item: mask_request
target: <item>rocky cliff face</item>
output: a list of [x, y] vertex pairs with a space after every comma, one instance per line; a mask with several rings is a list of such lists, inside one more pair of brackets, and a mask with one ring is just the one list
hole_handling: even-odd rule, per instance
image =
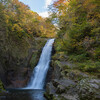
[[67, 57], [63, 52], [55, 52], [52, 56], [51, 66], [50, 70], [51, 68], [51, 73], [48, 74], [52, 74], [50, 76], [51, 80], [47, 83], [46, 87], [46, 91], [45, 96], [47, 99], [48, 100], [100, 100], [100, 78], [99, 80], [96, 76], [92, 76], [87, 73], [84, 73], [78, 70], [74, 69], [74, 64], [70, 63], [67, 59], [68, 59], [68, 55]]
[[11, 56], [12, 55], [7, 54], [3, 55], [3, 56], [0, 61], [0, 79], [3, 83], [5, 88], [15, 88], [22, 87], [26, 86], [26, 85], [30, 78], [31, 74], [33, 70], [33, 69], [37, 63], [39, 59], [39, 57], [41, 53], [42, 48], [44, 45], [46, 41], [46, 39], [44, 38], [34, 38], [34, 39], [33, 43], [31, 40], [30, 43], [31, 41], [30, 45], [31, 44], [29, 49], [27, 53], [27, 56], [19, 59], [19, 58]]

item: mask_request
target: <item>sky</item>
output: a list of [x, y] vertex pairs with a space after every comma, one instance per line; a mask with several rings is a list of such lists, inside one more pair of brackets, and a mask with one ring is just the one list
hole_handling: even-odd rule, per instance
[[48, 15], [48, 10], [47, 9], [50, 4], [52, 4], [53, 0], [18, 0], [29, 6], [32, 11], [37, 12], [40, 16], [44, 17], [48, 17], [49, 13]]

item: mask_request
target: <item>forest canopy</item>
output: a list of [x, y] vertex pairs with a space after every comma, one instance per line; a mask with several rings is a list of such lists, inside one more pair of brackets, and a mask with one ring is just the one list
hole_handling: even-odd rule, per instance
[[[11, 54], [9, 55], [16, 55], [18, 56], [18, 54], [16, 54], [16, 52], [22, 54], [26, 52], [30, 46], [29, 40], [34, 40], [34, 37], [54, 37], [55, 33], [55, 27], [47, 18], [43, 18], [40, 16], [35, 12], [30, 10], [30, 8], [26, 5], [18, 0], [0, 0], [0, 50], [1, 50], [0, 52], [7, 53], [7, 52]], [[20, 53], [21, 51], [22, 49], [22, 53]]]
[[57, 22], [59, 29], [57, 33], [57, 38], [55, 46], [56, 46], [56, 50], [59, 52], [63, 52], [67, 55], [69, 55], [69, 60], [72, 60], [80, 66], [79, 68], [86, 71], [100, 71], [100, 0], [56, 0], [50, 7], [51, 16], [50, 17], [53, 21]]

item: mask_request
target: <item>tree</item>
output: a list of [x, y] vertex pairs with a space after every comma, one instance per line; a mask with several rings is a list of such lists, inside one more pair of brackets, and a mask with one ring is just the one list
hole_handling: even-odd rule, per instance
[[[55, 17], [58, 21], [59, 30], [57, 35], [58, 41], [61, 41], [62, 46], [61, 49], [64, 49], [62, 50], [67, 51], [67, 54], [77, 54], [77, 55], [85, 53], [87, 54], [94, 59], [94, 57], [98, 59], [99, 59], [99, 55], [98, 58], [95, 53], [96, 53], [96, 48], [100, 48], [98, 42], [99, 44], [100, 38], [100, 22], [99, 24], [100, 20], [99, 21], [100, 17], [100, 5], [99, 7], [100, 1], [96, 0], [90, 0], [86, 1], [82, 0], [67, 0], [69, 1], [63, 0], [58, 0], [52, 5], [52, 9], [56, 9], [56, 12], [52, 11], [52, 15], [56, 15], [55, 16]], [[99, 53], [96, 54], [100, 55]], [[52, 17], [53, 19], [54, 17], [54, 16]], [[59, 43], [61, 42], [57, 42]]]

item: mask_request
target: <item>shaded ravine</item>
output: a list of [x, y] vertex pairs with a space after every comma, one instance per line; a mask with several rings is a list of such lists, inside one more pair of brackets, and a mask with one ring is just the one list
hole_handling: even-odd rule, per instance
[[45, 90], [44, 89], [46, 77], [49, 67], [50, 59], [51, 59], [52, 47], [54, 40], [55, 39], [49, 39], [45, 45], [43, 49], [41, 54], [40, 59], [37, 65], [34, 69], [33, 73], [30, 80], [28, 84], [25, 88], [18, 88], [8, 89], [8, 93], [3, 93], [5, 94], [0, 95], [0, 100], [46, 100], [43, 95], [44, 95]]

